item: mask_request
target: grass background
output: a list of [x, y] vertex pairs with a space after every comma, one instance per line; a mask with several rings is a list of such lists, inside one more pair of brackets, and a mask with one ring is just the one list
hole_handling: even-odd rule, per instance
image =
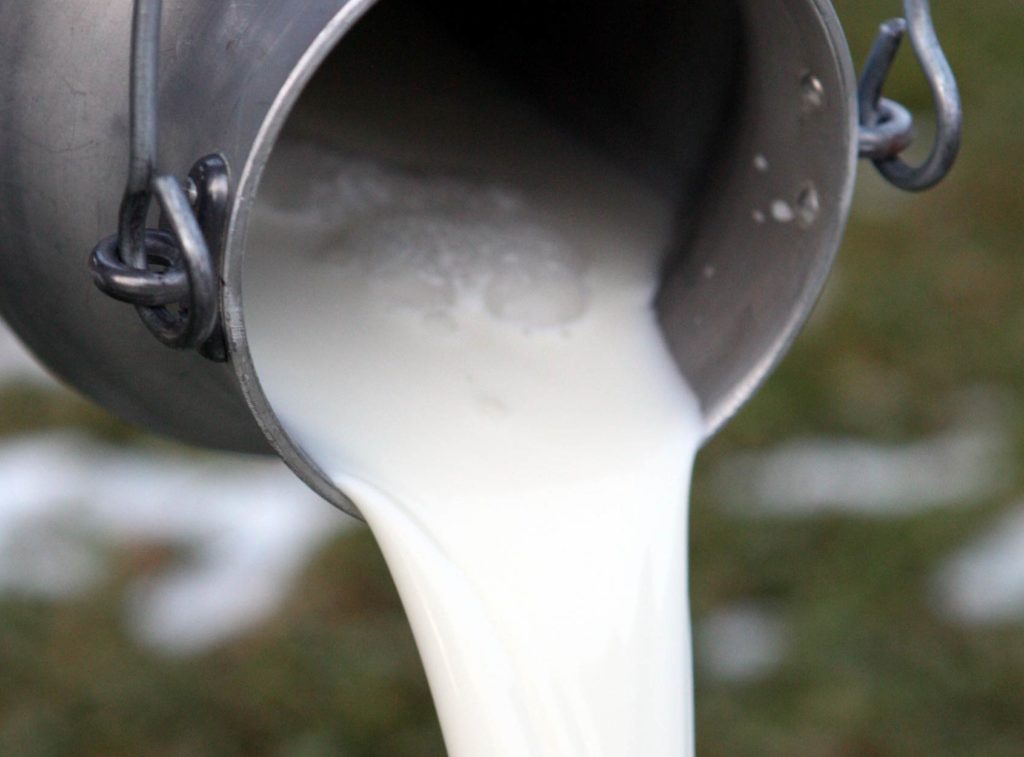
[[[695, 479], [692, 589], [696, 614], [738, 597], [759, 597], [781, 608], [796, 633], [788, 657], [776, 674], [755, 686], [737, 687], [702, 681], [698, 687], [698, 736], [701, 755], [1016, 755], [1024, 753], [1024, 627], [1014, 624], [983, 631], [958, 629], [936, 616], [927, 602], [930, 576], [943, 558], [1024, 498], [1017, 473], [997, 500], [893, 520], [867, 520], [834, 516], [739, 523], [721, 513], [705, 474], [723, 454], [799, 435], [848, 435], [881, 442], [910, 441], [941, 430], [953, 422], [950, 396], [963, 387], [994, 386], [1024, 400], [1024, 205], [1022, 176], [1024, 97], [1024, 6], [1012, 0], [933, 3], [940, 34], [961, 84], [967, 117], [962, 157], [949, 181], [925, 196], [909, 197], [887, 188], [863, 164], [853, 219], [823, 306], [784, 364], [756, 399], [702, 455]], [[846, 0], [837, 4], [857, 60], [863, 60], [879, 20], [897, 12], [897, 2]], [[887, 91], [921, 115], [931, 111], [930, 91], [905, 50]], [[1024, 426], [1014, 421], [1015, 460], [1024, 460]]]
[[[952, 179], [927, 196], [907, 197], [887, 188], [864, 165], [853, 222], [823, 306], [780, 370], [741, 415], [702, 453], [694, 484], [692, 591], [695, 617], [738, 599], [771, 602], [793, 630], [790, 649], [780, 668], [759, 683], [729, 684], [698, 675], [697, 714], [700, 755], [1015, 755], [1024, 753], [1024, 623], [967, 631], [936, 617], [927, 600], [928, 579], [941, 560], [1024, 498], [1019, 474], [1010, 478], [998, 499], [896, 519], [872, 520], [831, 515], [800, 519], [737, 519], [724, 514], [708, 474], [725, 455], [803, 435], [844, 435], [887, 443], [909, 441], [940, 431], [952, 422], [949, 396], [963, 387], [992, 386], [1024, 401], [1024, 297], [1024, 180], [1024, 7], [1017, 0], [935, 1], [939, 29], [961, 82], [968, 117], [962, 158]], [[112, 551], [113, 579], [89, 595], [61, 604], [0, 597], [0, 755], [348, 755], [354, 757], [428, 757], [444, 753], [412, 639], [379, 553], [364, 530], [343, 534], [311, 564], [292, 597], [271, 622], [245, 637], [197, 658], [160, 659], [134, 645], [121, 629], [120, 605], [127, 580], [187, 558], [157, 543]], [[0, 396], [0, 429], [7, 433], [76, 425], [128, 445], [135, 434], [81, 401], [22, 386]], [[862, 60], [879, 21], [899, 11], [894, 0], [843, 0], [837, 4], [857, 60]], [[906, 51], [888, 91], [920, 114], [930, 113], [930, 95]], [[1024, 460], [1024, 422], [1012, 421], [1017, 460]]]

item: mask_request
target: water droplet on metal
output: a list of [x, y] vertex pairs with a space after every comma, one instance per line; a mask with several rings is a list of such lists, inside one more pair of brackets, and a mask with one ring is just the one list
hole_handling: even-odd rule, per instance
[[801, 226], [805, 228], [810, 227], [816, 220], [820, 213], [821, 208], [819, 195], [815, 185], [809, 181], [804, 184], [799, 193], [797, 199], [797, 217]]
[[806, 73], [801, 80], [801, 86], [802, 106], [805, 113], [813, 112], [819, 109], [823, 106], [825, 98], [825, 89], [820, 79], [811, 73]]
[[787, 223], [792, 222], [795, 218], [795, 214], [793, 209], [788, 202], [780, 199], [772, 203], [771, 210], [772, 216], [774, 220], [780, 223]]

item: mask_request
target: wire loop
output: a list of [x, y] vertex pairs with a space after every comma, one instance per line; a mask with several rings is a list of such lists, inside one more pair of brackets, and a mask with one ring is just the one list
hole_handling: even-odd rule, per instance
[[[923, 191], [936, 185], [949, 173], [959, 152], [963, 123], [962, 106], [956, 80], [936, 34], [929, 0], [904, 0], [905, 17], [884, 22], [872, 49], [860, 81], [859, 94], [860, 123], [859, 156], [871, 160], [883, 176], [892, 184], [907, 191]], [[903, 106], [882, 97], [882, 91], [904, 36], [908, 31], [917, 58], [924, 72], [933, 96], [936, 110], [936, 140], [928, 157], [920, 166], [909, 166], [899, 155], [908, 148], [914, 139], [913, 118]]]
[[[222, 224], [214, 222], [214, 216], [222, 213], [227, 201], [227, 167], [221, 156], [208, 156], [198, 161], [190, 176], [188, 192], [175, 177], [158, 174], [159, 102], [159, 50], [162, 0], [135, 0], [133, 12], [130, 99], [131, 109], [129, 174], [119, 210], [118, 233], [101, 241], [90, 255], [90, 266], [96, 286], [112, 298], [135, 305], [144, 324], [165, 345], [179, 349], [196, 348], [212, 359], [227, 359], [224, 350], [206, 348], [219, 334], [217, 270], [210, 249], [221, 244]], [[154, 197], [161, 209], [161, 229], [146, 228]], [[205, 221], [202, 227], [197, 215]]]

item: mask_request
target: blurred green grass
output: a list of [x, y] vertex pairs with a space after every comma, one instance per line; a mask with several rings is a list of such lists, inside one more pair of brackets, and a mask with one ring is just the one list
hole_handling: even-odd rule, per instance
[[[964, 151], [953, 178], [929, 195], [908, 198], [886, 187], [864, 165], [853, 223], [822, 307], [781, 368], [755, 400], [702, 454], [694, 482], [692, 582], [695, 617], [733, 601], [762, 600], [780, 609], [794, 636], [781, 668], [757, 683], [730, 684], [699, 675], [696, 695], [700, 755], [1018, 755], [1024, 750], [1024, 625], [967, 631], [937, 617], [928, 603], [928, 581], [938, 563], [1024, 496], [1019, 475], [1005, 496], [956, 508], [879, 521], [829, 515], [804, 519], [734, 519], [723, 512], [708, 474], [725, 455], [801, 435], [848, 435], [886, 442], [916, 439], [944, 428], [952, 421], [951, 393], [968, 386], [997, 386], [1024, 401], [1024, 258], [1024, 186], [1019, 173], [1024, 160], [1024, 6], [1015, 0], [934, 3], [940, 32], [961, 81], [967, 115]], [[340, 536], [309, 568], [286, 607], [260, 631], [197, 658], [159, 658], [135, 646], [121, 628], [121, 602], [128, 579], [182, 558], [157, 544], [112, 553], [113, 578], [99, 590], [63, 605], [0, 597], [0, 755], [347, 755], [355, 757], [430, 757], [444, 752], [411, 636], [380, 556], [365, 530]], [[0, 396], [0, 432], [14, 433], [52, 426], [81, 425], [109, 439], [128, 440], [135, 434], [83, 402], [17, 387]], [[862, 60], [879, 21], [899, 11], [892, 0], [844, 0], [838, 3], [856, 60]], [[888, 92], [920, 113], [930, 112], [930, 95], [906, 50]], [[1017, 460], [1024, 460], [1024, 424], [1014, 415]]]
[[[957, 409], [949, 398], [964, 387], [989, 386], [1009, 392], [1018, 408], [1024, 397], [1024, 249], [1024, 199], [1022, 195], [1024, 6], [1008, 0], [967, 3], [933, 2], [938, 28], [961, 84], [966, 114], [965, 146], [954, 174], [941, 187], [923, 196], [900, 196], [862, 164], [853, 219], [824, 303], [784, 364], [744, 412], [702, 453], [695, 478], [692, 587], [695, 616], [735, 600], [761, 599], [780, 609], [795, 633], [781, 669], [759, 683], [736, 686], [699, 677], [697, 698], [700, 755], [1017, 755], [1024, 752], [1024, 629], [1018, 624], [966, 631], [938, 617], [928, 602], [929, 582], [940, 561], [1024, 498], [1019, 473], [1001, 498], [897, 519], [872, 520], [826, 515], [808, 519], [758, 519], [740, 523], [724, 514], [706, 475], [725, 454], [801, 435], [847, 435], [884, 442], [916, 439], [949, 426]], [[837, 3], [856, 61], [862, 61], [881, 19], [898, 14], [898, 2], [845, 0]], [[907, 47], [886, 91], [922, 115], [931, 112], [930, 94]], [[1018, 413], [1009, 413], [1017, 461], [1024, 460], [1024, 430]]]

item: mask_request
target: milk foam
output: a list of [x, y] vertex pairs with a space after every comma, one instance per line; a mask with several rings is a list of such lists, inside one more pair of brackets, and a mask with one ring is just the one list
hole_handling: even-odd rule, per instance
[[[664, 345], [650, 304], [672, 221], [669, 205], [556, 129], [481, 74], [473, 86], [480, 107], [496, 116], [501, 128], [446, 142], [446, 128], [460, 117], [454, 109], [438, 119], [437, 104], [398, 76], [379, 100], [403, 103], [406, 127], [364, 102], [346, 118], [283, 139], [267, 172], [251, 229], [245, 276], [245, 314], [253, 358], [264, 391], [288, 432], [357, 504], [381, 545], [407, 610], [425, 665], [450, 754], [456, 757], [603, 756], [677, 757], [692, 754], [691, 664], [686, 588], [686, 504], [691, 464], [702, 432], [699, 410]], [[420, 147], [412, 150], [403, 129], [414, 129]], [[429, 101], [432, 119], [414, 115]]]

